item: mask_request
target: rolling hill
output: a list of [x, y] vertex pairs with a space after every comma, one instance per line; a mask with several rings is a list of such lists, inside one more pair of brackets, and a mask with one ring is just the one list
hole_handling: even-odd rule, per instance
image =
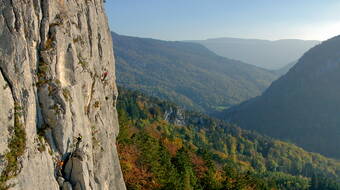
[[298, 61], [293, 61], [295, 62], [292, 62], [284, 66], [279, 69], [275, 70], [273, 70], [274, 73], [280, 76], [282, 76], [289, 72], [289, 71], [297, 62]]
[[188, 109], [202, 111], [206, 113], [224, 109], [253, 97], [260, 95], [277, 77], [277, 75], [267, 70], [238, 61], [222, 57], [217, 55], [203, 46], [195, 43], [163, 41], [151, 39], [123, 36], [112, 32], [113, 43], [116, 57], [117, 81], [119, 85], [131, 89], [140, 90], [150, 95], [170, 100]]
[[201, 44], [213, 51], [219, 55], [234, 59], [240, 60], [263, 68], [274, 70], [282, 68], [288, 64], [297, 60], [307, 51], [311, 48], [320, 43], [319, 41], [310, 41], [290, 39], [284, 40], [271, 41], [267, 40], [251, 39], [227, 38], [215, 38], [217, 39], [212, 39], [197, 41], [191, 41], [193, 42]]

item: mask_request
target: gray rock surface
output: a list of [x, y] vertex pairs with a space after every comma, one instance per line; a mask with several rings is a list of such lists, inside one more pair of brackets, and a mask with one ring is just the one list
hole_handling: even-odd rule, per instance
[[64, 182], [62, 188], [62, 190], [72, 190], [73, 189], [71, 184], [68, 182]]
[[57, 181], [59, 185], [59, 186], [63, 186], [65, 181], [66, 180], [62, 177], [58, 177], [57, 180]]
[[[15, 157], [17, 168], [8, 170], [6, 157], [0, 157], [0, 170], [2, 178], [7, 171], [12, 178], [8, 179], [5, 184], [0, 184], [0, 188], [8, 184], [13, 184], [12, 189], [32, 189], [51, 190], [60, 188], [57, 181], [58, 163], [64, 161], [66, 166], [72, 163], [69, 179], [62, 184], [71, 184], [73, 189], [125, 189], [124, 183], [116, 150], [115, 139], [118, 133], [118, 125], [117, 112], [115, 108], [117, 93], [115, 81], [115, 69], [111, 38], [104, 9], [102, 0], [89, 0], [85, 1], [71, 0], [0, 0], [0, 138], [0, 152], [1, 156], [8, 154]], [[66, 159], [75, 149], [76, 140], [78, 136], [82, 137], [81, 149], [83, 159], [75, 158]], [[11, 143], [19, 143], [14, 149]]]

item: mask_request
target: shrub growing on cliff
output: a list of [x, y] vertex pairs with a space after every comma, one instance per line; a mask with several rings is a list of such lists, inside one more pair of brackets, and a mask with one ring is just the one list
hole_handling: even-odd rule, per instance
[[12, 186], [8, 184], [6, 184], [8, 180], [16, 176], [20, 170], [18, 161], [19, 159], [24, 153], [26, 146], [26, 133], [24, 127], [24, 126], [21, 121], [22, 109], [18, 103], [15, 103], [14, 112], [14, 126], [9, 128], [12, 133], [12, 136], [9, 141], [8, 146], [9, 151], [5, 154], [4, 158], [6, 159], [6, 165], [1, 174], [0, 179], [0, 190], [4, 190], [8, 189]]

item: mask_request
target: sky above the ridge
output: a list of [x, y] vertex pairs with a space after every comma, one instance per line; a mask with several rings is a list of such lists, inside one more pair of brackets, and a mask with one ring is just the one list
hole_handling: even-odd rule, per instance
[[132, 36], [147, 37], [165, 40], [196, 40], [223, 37], [250, 38], [274, 40], [286, 39], [324, 40], [340, 34], [340, 0], [107, 0], [105, 5], [109, 20], [111, 30], [120, 34]]

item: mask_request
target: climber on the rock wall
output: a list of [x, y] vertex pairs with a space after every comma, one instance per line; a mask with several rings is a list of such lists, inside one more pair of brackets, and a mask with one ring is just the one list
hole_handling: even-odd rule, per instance
[[79, 149], [79, 146], [82, 141], [82, 137], [80, 134], [76, 139], [77, 141], [76, 146], [76, 150]]
[[101, 81], [104, 81], [108, 75], [108, 72], [107, 71], [103, 73], [102, 76]]
[[56, 163], [57, 167], [57, 174], [58, 176], [62, 176], [62, 171], [64, 164], [65, 163], [61, 160], [57, 161], [57, 165]]

